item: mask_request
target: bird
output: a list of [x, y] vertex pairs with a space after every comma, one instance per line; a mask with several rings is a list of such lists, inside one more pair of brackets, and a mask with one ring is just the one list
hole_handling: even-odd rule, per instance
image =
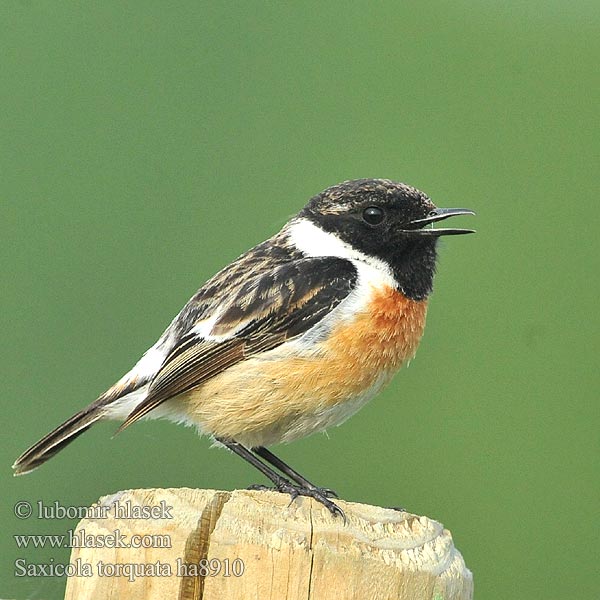
[[331, 186], [315, 196], [273, 236], [242, 254], [202, 285], [141, 359], [114, 385], [19, 456], [13, 466], [15, 476], [37, 468], [99, 421], [120, 420], [119, 432], [142, 418], [162, 418], [196, 427], [198, 432], [235, 453], [261, 472], [273, 485], [254, 484], [253, 489], [271, 489], [291, 495], [292, 501], [299, 496], [313, 497], [335, 515], [345, 516], [333, 499], [339, 497], [333, 490], [315, 485], [267, 449], [272, 445], [293, 441], [341, 424], [381, 391], [403, 364], [413, 358], [422, 335], [436, 267], [437, 241], [443, 236], [473, 233], [471, 229], [433, 227], [436, 222], [455, 216], [476, 214], [469, 209], [439, 209], [426, 194], [407, 184], [385, 179], [353, 179]]

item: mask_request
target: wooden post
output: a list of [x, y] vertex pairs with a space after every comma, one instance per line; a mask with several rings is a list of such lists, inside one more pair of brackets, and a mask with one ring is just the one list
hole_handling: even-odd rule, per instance
[[312, 499], [300, 498], [291, 503], [288, 495], [261, 491], [222, 491], [184, 489], [129, 490], [101, 498], [77, 527], [73, 541], [83, 547], [74, 547], [70, 558], [78, 573], [68, 579], [65, 599], [70, 600], [104, 599], [255, 600], [342, 600], [346, 599], [393, 600], [467, 600], [472, 598], [472, 576], [452, 541], [450, 532], [431, 519], [395, 510], [337, 500], [347, 516], [346, 524]]

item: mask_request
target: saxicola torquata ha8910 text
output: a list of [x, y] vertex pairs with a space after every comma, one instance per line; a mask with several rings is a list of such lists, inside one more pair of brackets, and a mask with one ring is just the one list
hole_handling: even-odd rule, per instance
[[274, 236], [248, 251], [213, 277], [193, 296], [158, 340], [128, 373], [90, 405], [81, 410], [20, 456], [13, 466], [17, 475], [37, 468], [100, 419], [122, 420], [121, 430], [141, 418], [163, 418], [192, 425], [249, 462], [273, 482], [275, 490], [316, 498], [334, 514], [342, 512], [330, 498], [336, 494], [314, 485], [266, 449], [270, 445], [300, 438], [343, 422], [382, 389], [404, 362], [412, 358], [422, 335], [435, 268], [438, 236], [472, 233], [471, 229], [433, 228], [433, 223], [457, 215], [474, 214], [468, 209], [438, 209], [425, 194], [407, 185], [378, 178], [343, 182], [318, 194]]

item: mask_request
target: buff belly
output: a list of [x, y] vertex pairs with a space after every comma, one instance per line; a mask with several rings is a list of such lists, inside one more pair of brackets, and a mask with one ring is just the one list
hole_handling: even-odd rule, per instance
[[390, 288], [374, 292], [368, 307], [349, 320], [340, 321], [324, 340], [308, 346], [301, 340], [289, 342], [260, 356], [245, 360], [190, 391], [164, 404], [164, 416], [195, 424], [202, 433], [235, 440], [249, 447], [264, 446], [296, 439], [341, 423], [357, 411], [383, 387], [406, 360], [413, 357], [425, 324], [426, 301], [411, 301], [395, 290]]

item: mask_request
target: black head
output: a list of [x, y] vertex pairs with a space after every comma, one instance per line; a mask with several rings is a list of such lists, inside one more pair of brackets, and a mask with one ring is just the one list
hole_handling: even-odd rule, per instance
[[417, 300], [424, 299], [431, 291], [435, 265], [437, 240], [439, 236], [472, 233], [472, 230], [443, 228], [433, 229], [428, 225], [452, 216], [475, 213], [465, 209], [438, 209], [426, 194], [408, 185], [383, 179], [361, 179], [344, 182], [329, 188], [311, 199], [299, 216], [308, 218], [326, 231], [335, 234], [343, 241], [362, 253], [383, 260], [391, 269], [400, 289], [409, 297]]

